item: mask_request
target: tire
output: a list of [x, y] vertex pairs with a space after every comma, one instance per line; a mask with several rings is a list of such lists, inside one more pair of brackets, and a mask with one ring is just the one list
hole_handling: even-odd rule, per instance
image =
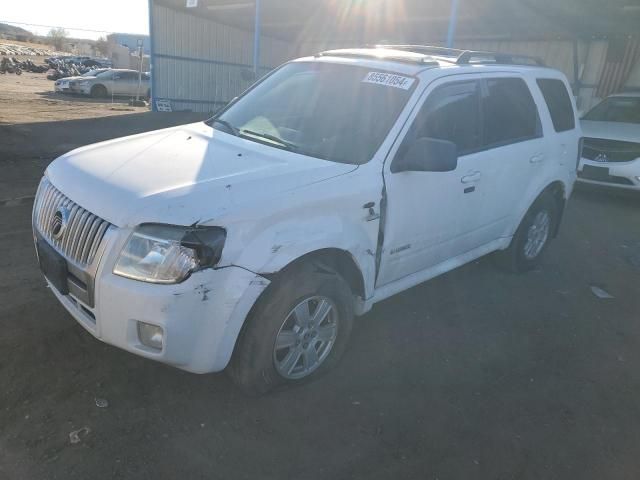
[[[318, 262], [307, 262], [285, 271], [272, 282], [253, 308], [247, 319], [239, 337], [227, 372], [238, 387], [250, 396], [263, 394], [279, 386], [301, 384], [318, 377], [336, 365], [346, 348], [353, 324], [353, 297], [350, 287], [340, 275]], [[309, 327], [308, 332], [301, 325], [306, 323], [300, 320], [294, 311], [309, 312], [309, 321], [318, 310], [330, 308], [318, 327]], [[311, 349], [316, 352], [317, 364], [312, 364], [313, 356]], [[334, 338], [331, 344], [322, 340], [330, 337]], [[308, 369], [308, 365], [315, 365], [314, 369]], [[276, 344], [276, 338], [280, 343], [280, 348]]]
[[101, 85], [96, 85], [91, 88], [91, 97], [96, 98], [104, 98], [108, 96], [107, 90], [105, 86]]
[[15, 74], [17, 75], [21, 75], [22, 74], [22, 70], [20, 68], [16, 68], [15, 70]]
[[523, 219], [516, 232], [508, 249], [499, 253], [498, 259], [501, 266], [509, 271], [520, 273], [532, 270], [539, 265], [542, 257], [555, 231], [560, 217], [559, 206], [551, 194], [545, 194], [536, 200]]

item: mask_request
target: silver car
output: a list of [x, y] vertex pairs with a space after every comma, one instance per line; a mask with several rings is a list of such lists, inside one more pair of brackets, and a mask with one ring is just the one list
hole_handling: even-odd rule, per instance
[[89, 77], [94, 77], [100, 74], [109, 70], [111, 70], [107, 68], [100, 68], [91, 70], [79, 76], [69, 77], [62, 78], [56, 81], [54, 85], [54, 91], [62, 93], [74, 93], [71, 87], [72, 82], [82, 81]]
[[134, 70], [120, 69], [111, 69], [92, 77], [88, 77], [70, 82], [70, 90], [75, 93], [83, 94], [98, 98], [114, 96], [136, 96], [138, 93], [141, 98], [148, 98], [150, 95], [150, 78], [148, 73], [143, 73], [141, 81], [139, 86], [138, 72]]

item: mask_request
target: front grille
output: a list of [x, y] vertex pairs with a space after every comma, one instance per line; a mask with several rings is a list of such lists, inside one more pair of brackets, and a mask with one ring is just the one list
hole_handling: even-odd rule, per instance
[[[92, 263], [110, 223], [79, 206], [54, 187], [47, 179], [43, 178], [38, 189], [34, 211], [34, 222], [39, 232], [68, 259], [83, 267]], [[59, 230], [64, 216], [64, 229], [60, 235], [54, 235], [54, 230]]]
[[640, 158], [640, 143], [614, 140], [595, 138], [584, 138], [582, 157], [594, 161], [605, 163], [612, 162], [628, 162]]

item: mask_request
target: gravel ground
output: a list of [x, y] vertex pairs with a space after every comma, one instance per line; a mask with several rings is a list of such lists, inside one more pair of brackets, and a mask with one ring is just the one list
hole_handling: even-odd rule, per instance
[[[640, 244], [639, 199], [594, 191], [578, 191], [570, 201], [559, 238], [551, 245], [541, 269], [522, 276], [499, 272], [487, 257], [384, 301], [357, 322], [350, 345], [339, 369], [306, 386], [255, 399], [241, 396], [224, 374], [198, 376], [142, 359], [97, 341], [80, 327], [55, 300], [38, 271], [30, 234], [30, 194], [53, 152], [83, 143], [191, 119], [147, 114], [73, 122], [58, 121], [24, 127], [22, 142], [6, 142], [17, 135], [14, 125], [0, 128], [0, 167], [12, 177], [0, 176], [0, 199], [14, 199], [0, 204], [0, 478], [15, 479], [238, 479], [353, 479], [636, 479], [640, 477], [640, 295]], [[615, 297], [601, 300], [590, 287], [598, 286]]]
[[[120, 115], [128, 113], [138, 113], [148, 111], [148, 107], [132, 107], [128, 105], [128, 98], [117, 98], [106, 100], [80, 96], [75, 96], [54, 92], [54, 82], [46, 79], [46, 73], [37, 73], [23, 72], [22, 75], [8, 74], [0, 75], [0, 124], [14, 124], [38, 122], [46, 122]], [[42, 63], [41, 57], [19, 57], [19, 59], [27, 58], [37, 63]]]

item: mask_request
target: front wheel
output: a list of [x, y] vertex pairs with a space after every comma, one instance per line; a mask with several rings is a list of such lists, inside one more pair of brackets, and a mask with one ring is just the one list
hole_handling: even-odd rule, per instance
[[255, 305], [238, 340], [228, 372], [236, 384], [245, 392], [253, 395], [265, 393], [278, 385], [300, 383], [316, 377], [336, 365], [346, 347], [353, 323], [353, 297], [349, 286], [340, 275], [323, 265], [310, 262], [295, 267], [283, 273], [281, 278], [275, 279]]
[[96, 85], [91, 88], [90, 94], [92, 98], [104, 98], [108, 95], [106, 87], [102, 85]]
[[557, 202], [551, 195], [542, 195], [530, 208], [517, 230], [508, 249], [500, 253], [499, 262], [509, 270], [516, 272], [523, 272], [531, 270], [539, 264], [543, 253], [546, 249], [559, 220], [559, 210]]

